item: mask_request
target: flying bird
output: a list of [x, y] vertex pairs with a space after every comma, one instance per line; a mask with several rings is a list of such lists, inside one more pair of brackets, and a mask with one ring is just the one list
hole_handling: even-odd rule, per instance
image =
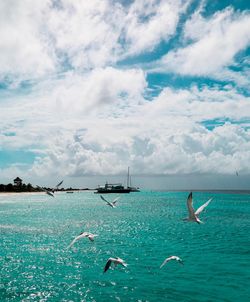
[[63, 179], [62, 181], [58, 183], [55, 187], [55, 188], [52, 189], [53, 194], [54, 193], [56, 189], [57, 190], [58, 190], [60, 185], [63, 183]]
[[100, 198], [106, 202], [107, 204], [108, 205], [112, 207], [113, 208], [117, 207], [116, 206], [116, 202], [121, 198], [119, 197], [115, 198], [112, 202], [110, 202], [107, 200], [101, 195]]
[[188, 197], [187, 200], [187, 206], [189, 214], [189, 217], [182, 220], [197, 222], [199, 224], [203, 222], [198, 218], [199, 214], [203, 211], [205, 207], [207, 207], [210, 202], [211, 202], [212, 198], [211, 198], [205, 203], [201, 206], [195, 211], [194, 210], [193, 205], [192, 192], [191, 192]]
[[181, 264], [184, 264], [182, 259], [180, 257], [176, 256], [171, 256], [167, 258], [163, 261], [163, 262], [160, 267], [161, 268], [168, 262], [172, 260], [174, 260]]
[[98, 235], [86, 232], [83, 232], [81, 233], [73, 239], [73, 240], [67, 248], [68, 249], [72, 247], [75, 243], [77, 241], [82, 238], [87, 238], [91, 241], [93, 242], [94, 241], [94, 237], [98, 236]]
[[48, 195], [54, 197], [54, 194], [50, 191], [37, 185], [37, 188], [43, 191]]
[[109, 269], [112, 263], [114, 263], [115, 267], [116, 266], [119, 264], [125, 267], [127, 267], [127, 265], [124, 260], [118, 257], [114, 258], [110, 257], [112, 258], [109, 258], [104, 268], [104, 273]]

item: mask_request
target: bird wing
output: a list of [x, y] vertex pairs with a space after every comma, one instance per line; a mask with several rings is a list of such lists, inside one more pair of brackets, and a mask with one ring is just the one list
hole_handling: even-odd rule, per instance
[[168, 262], [171, 260], [171, 257], [167, 258], [163, 261], [163, 262], [160, 267], [161, 268]]
[[105, 201], [109, 206], [114, 207], [114, 204], [105, 199], [101, 194], [100, 198], [101, 196], [101, 199]]
[[210, 202], [211, 202], [212, 198], [210, 198], [210, 199], [196, 210], [195, 215], [197, 215], [197, 216], [203, 211], [205, 207], [207, 207]]
[[48, 190], [41, 187], [37, 185], [37, 188], [45, 192], [47, 192], [45, 193], [51, 196], [54, 197], [53, 193], [49, 191]]
[[189, 218], [195, 218], [195, 214], [192, 203], [193, 203], [192, 196], [192, 192], [191, 192], [188, 197], [187, 200], [187, 205], [189, 214]]
[[114, 199], [112, 203], [113, 205], [117, 204], [115, 203], [121, 198], [119, 197], [118, 197]]
[[46, 194], [50, 195], [50, 196], [54, 197], [54, 194], [51, 192], [47, 190], [45, 190]]
[[57, 184], [55, 188], [57, 188], [58, 190], [58, 188], [63, 182], [63, 180]]
[[104, 274], [110, 267], [112, 262], [113, 261], [109, 258], [104, 268]]
[[100, 198], [106, 202], [109, 203], [109, 201], [108, 201], [101, 195], [100, 194]]
[[68, 249], [70, 249], [79, 238], [78, 237], [80, 236], [77, 236], [77, 237], [73, 239], [73, 240], [67, 248]]

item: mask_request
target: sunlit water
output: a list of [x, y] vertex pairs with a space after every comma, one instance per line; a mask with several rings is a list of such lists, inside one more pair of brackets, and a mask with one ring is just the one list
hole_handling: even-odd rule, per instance
[[[142, 192], [121, 195], [117, 208], [113, 209], [105, 204], [98, 195], [91, 192], [76, 193], [72, 194], [58, 193], [54, 199], [45, 194], [0, 196], [0, 264], [1, 268], [0, 291], [0, 301], [193, 301], [250, 301], [249, 286], [250, 271], [249, 267], [250, 259], [249, 229], [250, 213], [250, 195], [209, 193], [199, 192], [193, 194], [196, 209], [211, 196], [215, 198], [200, 217], [205, 223], [200, 225], [182, 221], [186, 214], [186, 199], [189, 192]], [[103, 269], [108, 258], [118, 256], [128, 262], [128, 268], [118, 267], [103, 274]], [[70, 251], [66, 249], [74, 237], [83, 231], [89, 231], [99, 235], [93, 243], [86, 238], [79, 240]], [[159, 268], [164, 259], [171, 255], [178, 255], [185, 261], [183, 266], [173, 261]], [[117, 195], [111, 194], [104, 197], [112, 200]]]

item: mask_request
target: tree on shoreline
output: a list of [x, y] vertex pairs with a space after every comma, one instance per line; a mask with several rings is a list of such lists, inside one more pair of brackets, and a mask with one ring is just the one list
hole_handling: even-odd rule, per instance
[[27, 185], [23, 183], [21, 186], [16, 186], [10, 183], [6, 185], [4, 184], [0, 184], [0, 192], [37, 192], [41, 191], [37, 188], [34, 188], [29, 182]]

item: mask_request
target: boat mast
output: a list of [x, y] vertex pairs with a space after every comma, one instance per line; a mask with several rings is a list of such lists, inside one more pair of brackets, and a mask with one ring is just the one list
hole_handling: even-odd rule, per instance
[[129, 186], [129, 166], [128, 168], [127, 181], [127, 189]]

